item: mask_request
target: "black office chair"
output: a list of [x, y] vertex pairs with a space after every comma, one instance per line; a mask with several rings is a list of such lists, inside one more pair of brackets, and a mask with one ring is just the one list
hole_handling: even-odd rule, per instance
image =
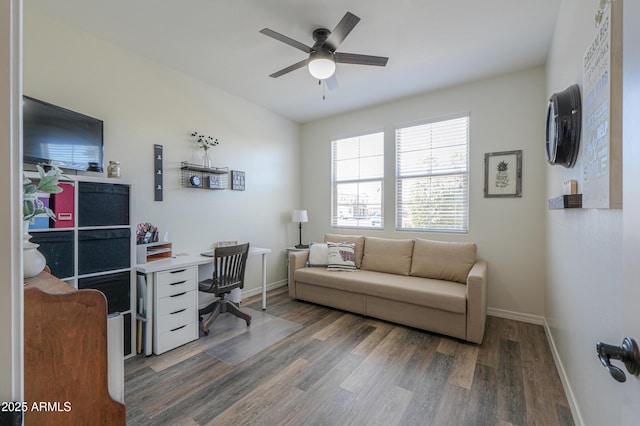
[[[242, 311], [232, 302], [228, 300], [226, 295], [232, 290], [236, 288], [244, 288], [244, 278], [249, 248], [249, 243], [239, 245], [215, 248], [214, 255], [214, 269], [212, 279], [208, 279], [199, 283], [199, 291], [215, 294], [219, 299], [199, 310], [199, 315], [201, 320], [203, 333], [208, 336], [210, 324], [217, 318], [219, 314], [227, 312], [245, 320], [247, 325], [250, 326], [251, 320], [251, 315]], [[208, 314], [210, 315], [202, 322], [202, 316]]]

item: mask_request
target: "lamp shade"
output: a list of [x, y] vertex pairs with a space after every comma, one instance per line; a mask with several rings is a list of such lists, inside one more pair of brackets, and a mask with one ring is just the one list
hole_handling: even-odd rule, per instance
[[315, 51], [310, 54], [308, 65], [308, 69], [310, 73], [313, 77], [317, 79], [322, 80], [326, 79], [332, 76], [335, 71], [336, 67], [335, 61], [331, 53], [320, 51]]
[[305, 210], [294, 210], [292, 213], [292, 221], [295, 222], [303, 223], [304, 222], [308, 222], [308, 218], [307, 211]]

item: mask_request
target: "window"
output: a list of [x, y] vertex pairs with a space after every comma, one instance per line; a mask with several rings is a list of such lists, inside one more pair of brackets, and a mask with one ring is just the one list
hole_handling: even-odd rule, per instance
[[332, 141], [332, 226], [341, 227], [368, 227], [383, 228], [382, 201], [382, 194], [384, 170], [384, 134], [380, 132], [371, 134]]
[[397, 191], [396, 196], [396, 227], [401, 230], [417, 230], [451, 232], [468, 232], [468, 134], [469, 116], [455, 118], [402, 128], [396, 130]]

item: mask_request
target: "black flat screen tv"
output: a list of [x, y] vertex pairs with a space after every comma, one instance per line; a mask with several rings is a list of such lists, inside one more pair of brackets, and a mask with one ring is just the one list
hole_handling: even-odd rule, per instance
[[103, 121], [83, 114], [79, 113], [39, 100], [23, 95], [23, 158], [25, 163], [43, 165], [55, 165], [61, 168], [66, 169], [99, 172], [103, 172]]

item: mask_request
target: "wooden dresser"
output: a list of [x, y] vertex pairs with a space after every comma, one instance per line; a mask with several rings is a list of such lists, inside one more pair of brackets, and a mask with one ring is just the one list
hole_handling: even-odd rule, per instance
[[60, 425], [85, 424], [126, 425], [125, 405], [111, 399], [108, 388], [107, 333], [107, 302], [105, 296], [97, 290], [78, 290], [43, 271], [38, 276], [25, 280], [24, 307], [24, 391], [27, 408], [24, 417], [24, 425]]

